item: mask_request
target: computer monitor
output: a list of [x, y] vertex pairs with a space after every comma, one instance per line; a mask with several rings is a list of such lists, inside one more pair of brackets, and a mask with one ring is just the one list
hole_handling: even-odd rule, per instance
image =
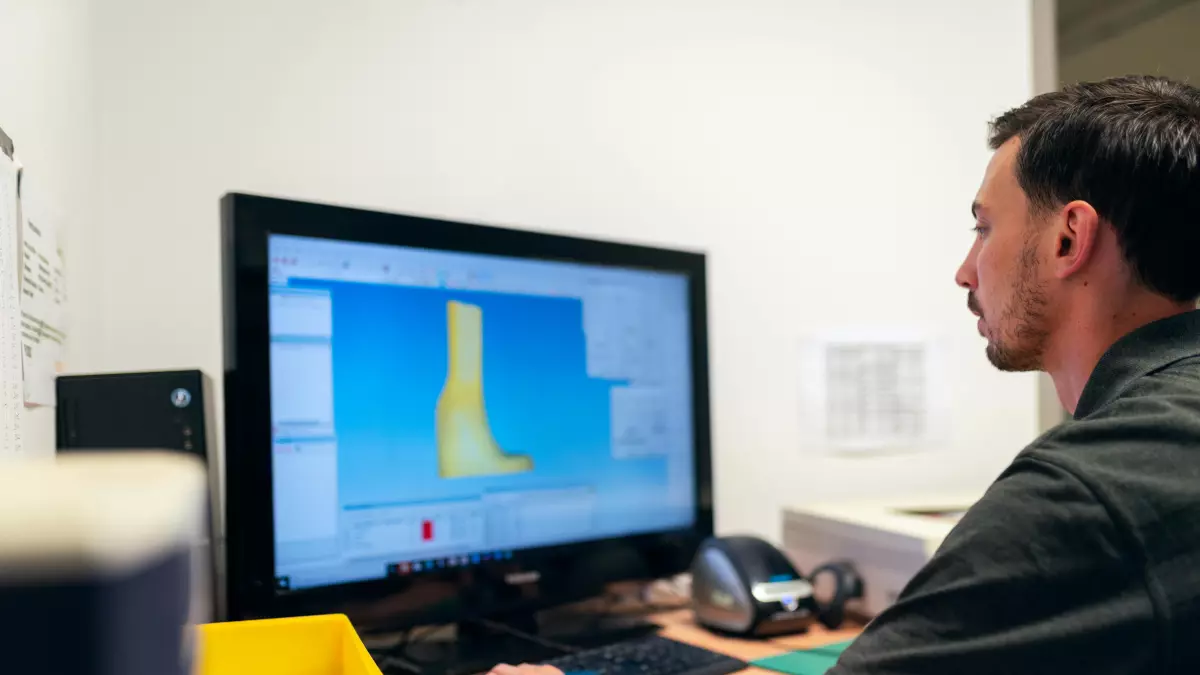
[[609, 581], [674, 574], [685, 569], [698, 543], [712, 532], [704, 257], [700, 254], [236, 194], [224, 197], [227, 537], [230, 617], [235, 619], [332, 611], [403, 625], [531, 610], [588, 596]]

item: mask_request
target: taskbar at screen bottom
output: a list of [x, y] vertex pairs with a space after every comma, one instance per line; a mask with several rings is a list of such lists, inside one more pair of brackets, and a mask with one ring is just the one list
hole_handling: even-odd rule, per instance
[[[335, 561], [315, 559], [277, 566], [275, 576], [276, 590], [285, 592], [320, 587], [381, 580], [385, 578], [409, 577], [443, 570], [465, 568], [479, 565], [512, 560], [516, 551], [531, 551], [541, 546], [523, 546], [517, 549], [495, 549], [469, 552], [455, 551], [431, 552], [419, 555], [406, 554], [368, 557], [349, 560], [339, 559]], [[685, 520], [645, 530], [619, 532], [608, 536], [593, 536], [566, 541], [560, 540], [548, 545], [555, 546], [594, 543], [608, 539], [682, 533], [694, 529], [696, 522], [693, 515]]]
[[514, 553], [510, 551], [493, 551], [495, 552], [478, 553], [392, 562], [370, 562], [369, 566], [375, 572], [367, 574], [347, 576], [344, 570], [336, 575], [280, 575], [275, 578], [275, 588], [280, 591], [293, 590], [360, 581], [417, 576], [439, 570], [463, 568], [494, 562], [512, 560]]
[[[570, 519], [577, 527], [540, 528], [539, 536], [518, 537], [507, 531], [503, 537], [488, 537], [478, 528], [458, 527], [456, 518], [448, 517], [446, 522], [416, 518], [398, 519], [407, 527], [385, 526], [374, 521], [342, 533], [311, 541], [277, 542], [275, 549], [275, 572], [277, 590], [291, 590], [377, 580], [399, 571], [388, 566], [407, 562], [409, 574], [436, 570], [439, 562], [444, 570], [453, 559], [456, 568], [497, 561], [497, 552], [506, 552], [509, 560], [513, 552], [637, 536], [679, 532], [695, 527], [697, 515], [689, 504], [640, 515], [638, 527], [628, 527], [628, 517], [615, 518], [603, 527]], [[478, 536], [460, 537], [459, 532], [474, 533]], [[413, 530], [417, 536], [403, 537], [408, 530]], [[487, 539], [491, 539], [500, 546], [492, 547]], [[280, 585], [279, 579], [285, 579], [286, 587]]]

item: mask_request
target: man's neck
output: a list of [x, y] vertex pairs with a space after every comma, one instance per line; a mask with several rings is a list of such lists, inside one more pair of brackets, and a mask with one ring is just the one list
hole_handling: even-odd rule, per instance
[[1067, 411], [1073, 414], [1087, 381], [1104, 353], [1120, 338], [1145, 325], [1195, 309], [1195, 304], [1176, 302], [1162, 296], [1146, 293], [1140, 293], [1125, 302], [1110, 304], [1100, 300], [1080, 308], [1062, 323], [1046, 353], [1045, 369], [1052, 379], [1060, 402]]

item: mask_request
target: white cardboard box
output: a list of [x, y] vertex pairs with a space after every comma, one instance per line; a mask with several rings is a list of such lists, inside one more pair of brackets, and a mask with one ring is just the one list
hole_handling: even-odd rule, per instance
[[980, 497], [980, 493], [956, 493], [907, 498], [897, 498], [809, 504], [785, 508], [783, 514], [783, 542], [785, 551], [803, 574], [808, 574], [819, 565], [832, 560], [847, 560], [854, 564], [864, 581], [864, 600], [860, 608], [867, 615], [873, 617], [893, 603], [906, 584], [936, 551], [961, 514]]

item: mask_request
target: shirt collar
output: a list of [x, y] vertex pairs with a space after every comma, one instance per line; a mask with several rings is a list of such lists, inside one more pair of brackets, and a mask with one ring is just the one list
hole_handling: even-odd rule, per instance
[[1118, 339], [1103, 355], [1087, 381], [1076, 407], [1074, 418], [1078, 420], [1089, 415], [1118, 397], [1135, 380], [1185, 358], [1200, 355], [1200, 311], [1191, 311], [1147, 324]]

